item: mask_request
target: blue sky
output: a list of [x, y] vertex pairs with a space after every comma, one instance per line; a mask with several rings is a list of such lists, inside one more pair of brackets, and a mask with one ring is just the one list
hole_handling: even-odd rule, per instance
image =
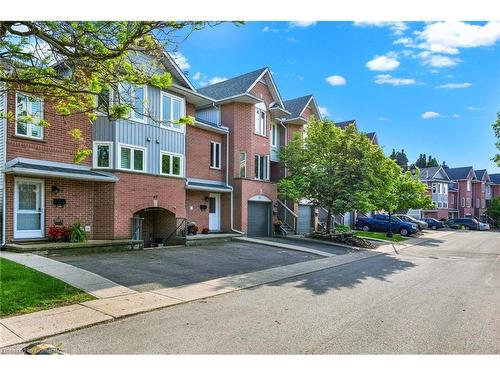
[[387, 155], [394, 149], [404, 148], [410, 160], [414, 162], [420, 153], [432, 154], [440, 162], [444, 160], [451, 166], [473, 165], [477, 169], [487, 168], [490, 173], [500, 172], [490, 159], [495, 152], [494, 137], [491, 126], [500, 107], [500, 23], [461, 23], [387, 22], [383, 23], [323, 22], [314, 23], [262, 22], [248, 22], [242, 27], [227, 24], [193, 33], [180, 46], [177, 62], [189, 73], [190, 80], [198, 87], [217, 80], [232, 77], [265, 66], [270, 67], [283, 98], [287, 99], [312, 93], [329, 118], [338, 121], [356, 119], [361, 131], [376, 131]]

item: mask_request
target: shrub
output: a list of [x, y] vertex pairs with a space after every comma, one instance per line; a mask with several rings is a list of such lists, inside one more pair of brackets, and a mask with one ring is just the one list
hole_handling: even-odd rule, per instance
[[345, 233], [347, 233], [351, 231], [351, 228], [347, 225], [339, 224], [335, 224], [335, 228], [334, 226], [335, 231]]
[[208, 234], [209, 233], [209, 229], [207, 228], [203, 228], [202, 230], [202, 234]]
[[49, 229], [47, 235], [50, 241], [63, 242], [68, 240], [69, 232], [68, 228], [67, 228], [63, 226], [57, 226], [54, 224], [49, 227]]
[[69, 238], [70, 242], [85, 242], [87, 236], [85, 232], [81, 227], [81, 223], [79, 222], [75, 222], [70, 226], [69, 231]]

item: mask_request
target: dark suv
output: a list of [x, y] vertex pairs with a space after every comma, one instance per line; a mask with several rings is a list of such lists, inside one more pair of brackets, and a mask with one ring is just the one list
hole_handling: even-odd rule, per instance
[[460, 218], [456, 219], [452, 219], [451, 221], [452, 223], [469, 230], [479, 230], [480, 228], [479, 223], [476, 219], [472, 218]]

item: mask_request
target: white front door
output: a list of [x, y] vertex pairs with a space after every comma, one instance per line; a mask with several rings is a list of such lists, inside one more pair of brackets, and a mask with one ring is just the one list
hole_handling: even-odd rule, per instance
[[220, 225], [221, 220], [220, 219], [220, 194], [210, 193], [209, 198], [208, 206], [209, 212], [209, 231], [219, 231], [221, 226]]
[[15, 180], [14, 203], [14, 238], [18, 239], [33, 238], [44, 238], [44, 180], [17, 178]]

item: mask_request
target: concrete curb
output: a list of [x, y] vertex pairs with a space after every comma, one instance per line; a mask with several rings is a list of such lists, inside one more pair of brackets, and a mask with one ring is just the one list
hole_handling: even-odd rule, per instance
[[332, 256], [244, 274], [224, 277], [197, 283], [145, 292], [110, 297], [28, 314], [6, 318], [0, 320], [0, 348], [47, 337], [83, 328], [100, 323], [155, 310], [166, 307], [233, 292], [291, 278], [377, 256], [383, 254], [379, 252], [363, 251], [342, 255]]
[[246, 237], [236, 237], [231, 240], [236, 241], [253, 243], [263, 245], [281, 248], [285, 249], [313, 254], [325, 257], [337, 256], [337, 255], [322, 251], [300, 246], [292, 245], [287, 244], [274, 241], [269, 241], [258, 239]]

